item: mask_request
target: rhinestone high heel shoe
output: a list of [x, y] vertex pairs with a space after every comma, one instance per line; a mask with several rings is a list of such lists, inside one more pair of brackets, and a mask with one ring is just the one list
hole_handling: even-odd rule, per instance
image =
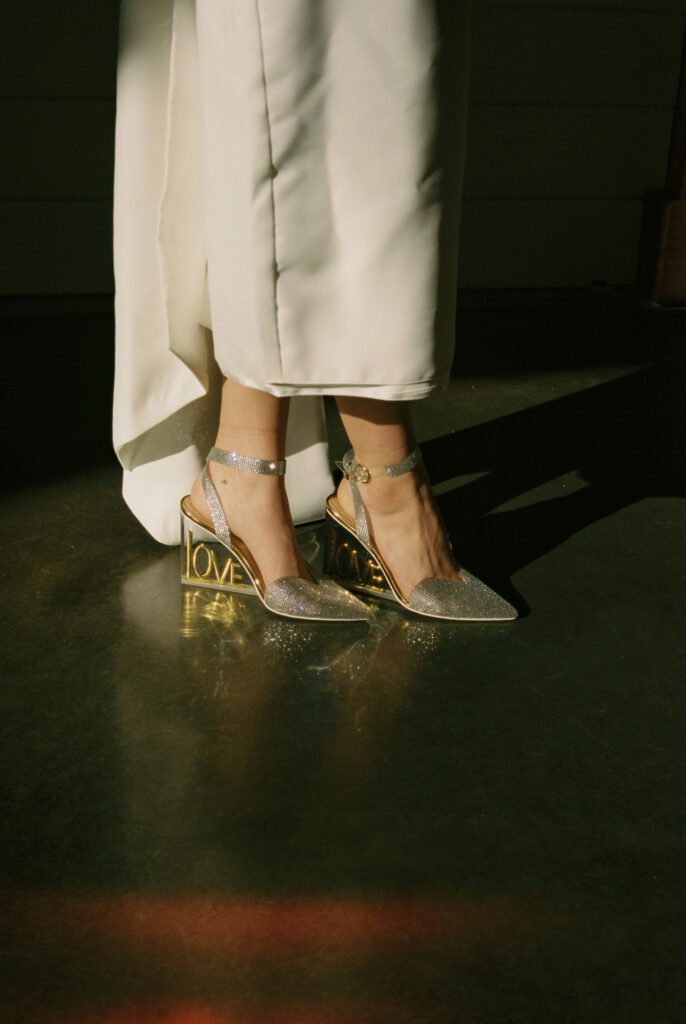
[[365, 604], [330, 579], [316, 581], [293, 576], [279, 578], [266, 586], [254, 556], [241, 539], [231, 533], [217, 492], [208, 472], [207, 463], [214, 461], [246, 472], [283, 476], [286, 470], [286, 461], [269, 461], [245, 456], [214, 447], [209, 452], [201, 477], [201, 482], [211, 519], [202, 516], [193, 506], [189, 494], [181, 500], [182, 557], [182, 583], [213, 588], [234, 593], [256, 594], [267, 609], [280, 616], [297, 619], [332, 621], [366, 621], [370, 614]]
[[[464, 568], [460, 567], [461, 579], [428, 578], [418, 583], [408, 595], [403, 594], [387, 565], [379, 553], [371, 536], [368, 518], [360, 488], [372, 478], [369, 469], [356, 461], [351, 449], [338, 464], [349, 482], [355, 517], [354, 523], [349, 520], [337, 500], [335, 493], [327, 499], [326, 512], [325, 570], [338, 583], [352, 590], [380, 598], [397, 602], [410, 611], [433, 618], [468, 621], [483, 620], [511, 620], [518, 616], [516, 609]], [[411, 471], [421, 462], [421, 451], [417, 448], [402, 461], [384, 467], [385, 476], [392, 478]]]

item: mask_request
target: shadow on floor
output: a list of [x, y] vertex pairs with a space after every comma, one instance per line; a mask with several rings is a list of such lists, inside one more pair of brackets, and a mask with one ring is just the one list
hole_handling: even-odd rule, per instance
[[[441, 497], [442, 508], [456, 545], [469, 552], [473, 571], [484, 570], [495, 584], [497, 572], [502, 580], [542, 556], [588, 525], [642, 499], [660, 496], [686, 496], [686, 377], [666, 365], [638, 370], [619, 379], [427, 442], [422, 447], [432, 481], [436, 483], [471, 474], [485, 474], [470, 482], [463, 483]], [[571, 493], [541, 494], [547, 485], [570, 473], [579, 478]], [[494, 511], [536, 490], [524, 506]]]

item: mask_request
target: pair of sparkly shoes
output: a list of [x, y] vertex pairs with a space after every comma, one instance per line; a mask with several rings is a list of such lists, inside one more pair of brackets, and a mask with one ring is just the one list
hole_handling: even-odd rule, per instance
[[[281, 476], [285, 474], [287, 462], [256, 459], [214, 447], [209, 453], [200, 479], [211, 519], [200, 515], [187, 495], [181, 502], [182, 554], [182, 582], [239, 593], [256, 594], [268, 610], [278, 615], [296, 619], [331, 621], [356, 621], [369, 619], [368, 606], [350, 591], [397, 602], [411, 612], [433, 618], [453, 620], [509, 620], [518, 617], [515, 608], [462, 567], [458, 579], [427, 579], [417, 584], [408, 595], [404, 595], [377, 549], [370, 532], [368, 518], [360, 489], [371, 477], [368, 469], [357, 462], [351, 449], [339, 464], [349, 483], [353, 502], [355, 521], [349, 520], [333, 494], [327, 499], [324, 570], [328, 577], [319, 580], [285, 576], [265, 585], [256, 560], [242, 540], [231, 533], [219, 496], [208, 474], [207, 463], [215, 461], [245, 472]], [[383, 467], [385, 474], [392, 478], [411, 471], [421, 462], [421, 455], [418, 447], [404, 461]]]

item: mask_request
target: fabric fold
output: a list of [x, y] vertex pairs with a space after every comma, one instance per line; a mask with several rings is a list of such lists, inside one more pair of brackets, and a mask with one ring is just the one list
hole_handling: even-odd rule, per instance
[[[123, 469], [122, 495], [133, 513], [154, 538], [167, 545], [180, 543], [179, 501], [189, 490], [215, 437], [221, 381], [208, 324], [197, 54], [194, 0], [126, 0], [122, 3], [117, 91], [114, 221], [115, 305], [116, 333], [113, 414], [113, 444]], [[321, 517], [325, 498], [332, 486], [321, 397], [297, 398], [291, 414], [287, 443], [289, 469], [286, 483], [295, 522], [306, 522]]]

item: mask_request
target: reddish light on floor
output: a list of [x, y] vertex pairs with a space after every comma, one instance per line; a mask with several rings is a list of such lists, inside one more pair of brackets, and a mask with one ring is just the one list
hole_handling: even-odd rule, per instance
[[341, 953], [356, 955], [443, 946], [503, 948], [530, 934], [546, 935], [569, 922], [550, 909], [506, 898], [487, 900], [414, 900], [410, 899], [269, 901], [261, 899], [239, 901], [222, 898], [159, 898], [136, 895], [82, 898], [28, 894], [0, 904], [0, 913], [7, 924], [25, 934], [38, 935], [49, 921], [53, 938], [110, 944], [133, 950], [143, 947], [147, 952], [224, 954], [242, 957]]
[[[274, 1009], [270, 1008], [253, 1009], [249, 1011], [198, 1005], [174, 1006], [154, 1006], [148, 1004], [139, 1006], [129, 1006], [104, 1010], [93, 1010], [57, 1017], [47, 1014], [41, 1024], [404, 1024], [410, 1022], [412, 1011], [399, 1007], [379, 1009], [370, 1011], [354, 1007], [342, 1009], [318, 1008], [302, 1005]], [[431, 1018], [436, 1023], [455, 1019], [442, 1014], [437, 1018]], [[422, 1013], [423, 1020], [429, 1019]]]

